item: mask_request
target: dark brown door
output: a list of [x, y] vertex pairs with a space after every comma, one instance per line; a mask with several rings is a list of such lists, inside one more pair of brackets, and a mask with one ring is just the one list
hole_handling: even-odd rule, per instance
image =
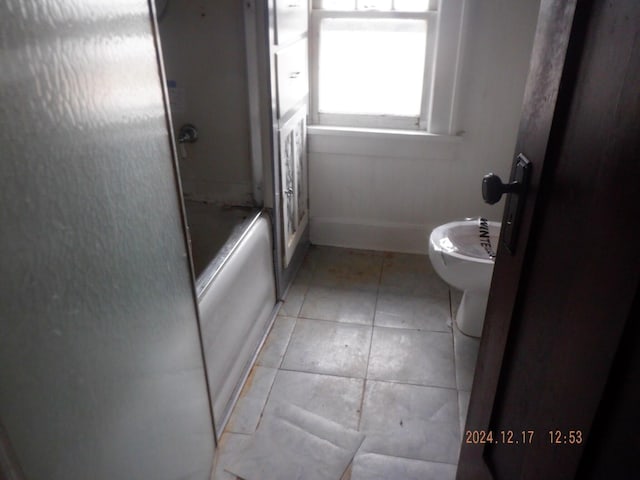
[[[457, 479], [572, 479], [584, 464], [588, 446], [597, 444], [591, 436], [594, 420], [607, 405], [601, 401], [612, 381], [612, 369], [626, 327], [631, 332], [631, 309], [638, 287], [640, 256], [640, 70], [640, 1], [630, 0], [610, 2], [542, 0], [516, 151], [525, 155], [533, 163], [531, 187], [525, 205], [518, 245], [513, 256], [501, 244], [497, 259], [465, 430], [480, 432], [475, 436], [464, 434]], [[621, 440], [620, 448], [640, 452], [639, 445]]]

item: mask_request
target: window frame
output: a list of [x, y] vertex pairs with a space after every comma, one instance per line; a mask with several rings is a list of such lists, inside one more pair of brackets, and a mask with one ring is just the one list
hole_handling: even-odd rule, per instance
[[[367, 128], [409, 130], [440, 134], [454, 134], [454, 108], [456, 84], [460, 51], [461, 26], [465, 0], [430, 0], [428, 11], [409, 12], [374, 10], [326, 10], [313, 7], [310, 12], [309, 34], [310, 104], [310, 124], [330, 127]], [[425, 64], [420, 112], [419, 116], [369, 115], [318, 112], [319, 78], [320, 22], [326, 18], [368, 18], [415, 19], [427, 21], [427, 34], [425, 54]]]

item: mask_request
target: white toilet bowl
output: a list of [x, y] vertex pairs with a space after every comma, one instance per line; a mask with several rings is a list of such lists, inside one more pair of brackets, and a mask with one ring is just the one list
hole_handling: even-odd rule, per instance
[[458, 328], [466, 335], [477, 337], [481, 336], [489, 291], [500, 230], [500, 223], [480, 218], [448, 223], [435, 228], [430, 235], [429, 248], [429, 257], [434, 268], [441, 278], [450, 285], [464, 292], [455, 319]]

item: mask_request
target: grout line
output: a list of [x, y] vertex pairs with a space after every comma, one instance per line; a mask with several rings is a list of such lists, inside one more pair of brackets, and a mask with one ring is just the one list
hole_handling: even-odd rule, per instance
[[375, 328], [382, 329], [398, 331], [408, 331], [426, 333], [432, 333], [452, 335], [452, 332], [449, 330], [445, 331], [441, 330], [432, 330], [420, 329], [400, 327], [382, 326], [378, 326], [374, 325]]
[[358, 323], [342, 321], [307, 317], [300, 316], [297, 319], [305, 321], [319, 322], [323, 322], [342, 325], [353, 326], [357, 326], [370, 328], [373, 327], [373, 323]]
[[459, 384], [460, 386], [458, 367], [456, 359], [456, 342], [455, 337], [456, 333], [455, 332], [456, 328], [455, 324], [455, 320], [453, 317], [453, 304], [452, 300], [453, 298], [451, 289], [449, 289], [449, 300], [451, 316], [452, 349], [453, 355], [453, 360], [454, 374], [456, 389], [459, 390]]
[[364, 399], [368, 381], [367, 380], [366, 375], [363, 382], [363, 384], [362, 391], [359, 406], [358, 419], [356, 431], [360, 432], [361, 422], [362, 424], [362, 418], [364, 407]]
[[[433, 388], [456, 391], [460, 391], [456, 386], [450, 387], [433, 384], [427, 384], [413, 383], [406, 381], [372, 378], [368, 378], [361, 376], [352, 376], [341, 374], [321, 372], [305, 370], [298, 370], [291, 368], [282, 368], [282, 367], [277, 370], [283, 371], [301, 373], [312, 375], [320, 375], [341, 378], [359, 380], [364, 380], [368, 381], [411, 386], [435, 389]], [[467, 392], [469, 390], [461, 390]]]
[[364, 408], [364, 401], [367, 384], [368, 373], [373, 341], [373, 334], [375, 326], [375, 320], [382, 278], [384, 267], [384, 254], [380, 256], [380, 269], [376, 289], [376, 297], [374, 305], [370, 339], [364, 380], [360, 404], [357, 429], [360, 430]]
[[[311, 286], [311, 283], [308, 283], [304, 285], [304, 291], [302, 294], [302, 300], [300, 304], [300, 308], [298, 310], [296, 314], [296, 318], [299, 318], [301, 313], [302, 313], [302, 309], [306, 300], [306, 298]], [[308, 281], [311, 282], [311, 279]], [[313, 276], [313, 271], [312, 274]]]
[[[285, 357], [287, 353], [296, 328], [298, 324], [298, 319], [302, 317], [300, 317], [305, 300], [310, 287], [310, 283], [306, 283], [302, 296], [302, 301], [298, 310], [295, 316], [289, 316], [290, 318], [294, 318], [294, 324], [288, 339], [287, 344], [285, 348], [279, 363], [278, 370], [280, 370]], [[310, 254], [310, 250], [308, 250], [303, 259], [300, 267], [296, 273], [295, 277], [292, 279], [291, 286], [294, 283], [301, 271], [304, 265], [305, 260], [307, 260]], [[316, 269], [311, 266], [311, 271], [310, 275], [309, 282], [311, 282]], [[286, 303], [286, 297], [285, 300]]]
[[419, 462], [440, 464], [443, 465], [457, 466], [457, 463], [452, 463], [434, 460], [427, 460], [418, 458], [410, 457], [399, 455], [390, 455], [381, 453], [373, 452], [361, 452], [363, 453], [376, 455], [386, 457], [393, 458], [397, 458], [405, 460], [411, 460]]
[[375, 382], [392, 384], [397, 385], [403, 385], [415, 387], [419, 387], [431, 389], [439, 389], [448, 390], [456, 392], [460, 391], [455, 387], [445, 387], [445, 386], [429, 384], [429, 385], [415, 383], [411, 383], [404, 381], [398, 381], [382, 379], [370, 378], [369, 377], [368, 381]]
[[[258, 422], [255, 430], [258, 429], [262, 420], [265, 410], [270, 398], [272, 390], [279, 372], [283, 370], [281, 367], [290, 345], [296, 327], [300, 312], [310, 286], [307, 283], [300, 308], [296, 316], [287, 315], [288, 318], [293, 318], [294, 322], [287, 340], [285, 348], [279, 361], [278, 365], [275, 369], [276, 371], [268, 391], [264, 404], [260, 413]], [[300, 273], [300, 268], [296, 273], [296, 278]], [[273, 326], [269, 334], [270, 336], [273, 332]], [[287, 292], [287, 297], [290, 293], [290, 287]], [[295, 277], [290, 284], [293, 285]], [[268, 336], [264, 343], [267, 344]], [[286, 303], [286, 296], [284, 300]], [[263, 352], [259, 352], [259, 354]]]
[[378, 279], [376, 289], [376, 297], [374, 306], [372, 322], [371, 327], [371, 332], [368, 353], [367, 357], [367, 361], [365, 373], [365, 380], [368, 375], [369, 365], [371, 354], [373, 338], [373, 334], [375, 326], [375, 318], [377, 310], [380, 289], [382, 277], [384, 266], [384, 255], [380, 257], [380, 270], [378, 275]]
[[260, 426], [265, 410], [270, 398], [272, 390], [276, 380], [277, 375], [280, 370], [276, 368], [276, 372], [274, 376], [265, 399], [265, 401], [260, 412], [256, 426], [253, 433], [250, 435], [254, 435]]
[[[461, 416], [460, 405], [460, 387], [458, 367], [456, 359], [456, 342], [455, 338], [456, 334], [456, 330], [455, 319], [453, 315], [453, 297], [451, 289], [449, 287], [449, 300], [451, 316], [452, 343], [454, 375], [457, 394], [457, 407], [458, 415], [460, 426], [461, 437], [462, 437], [464, 428], [460, 421]], [[464, 421], [466, 424], [466, 415]]]
[[317, 375], [326, 376], [345, 379], [356, 380], [365, 380], [365, 378], [360, 376], [351, 376], [335, 374], [327, 373], [313, 372], [301, 370], [297, 370], [289, 368], [281, 368], [277, 370], [285, 372], [301, 373], [311, 375]]
[[297, 322], [298, 318], [294, 317], [288, 317], [290, 318], [294, 318], [294, 322], [290, 332], [283, 352], [278, 364], [277, 369], [280, 370], [285, 357], [292, 339], [294, 331], [297, 325]]

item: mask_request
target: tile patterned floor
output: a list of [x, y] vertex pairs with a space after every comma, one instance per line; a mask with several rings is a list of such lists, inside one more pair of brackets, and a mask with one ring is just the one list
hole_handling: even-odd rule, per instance
[[311, 247], [302, 267], [289, 291], [225, 430], [216, 455], [213, 480], [236, 480], [223, 467], [224, 457], [243, 447], [258, 426], [261, 416], [279, 401], [284, 400], [350, 428], [363, 432], [367, 436], [342, 480], [415, 479], [454, 480], [461, 435], [468, 405], [479, 341], [461, 334], [451, 321], [461, 297], [460, 292], [452, 291], [433, 271], [427, 256], [365, 251], [327, 247]]

